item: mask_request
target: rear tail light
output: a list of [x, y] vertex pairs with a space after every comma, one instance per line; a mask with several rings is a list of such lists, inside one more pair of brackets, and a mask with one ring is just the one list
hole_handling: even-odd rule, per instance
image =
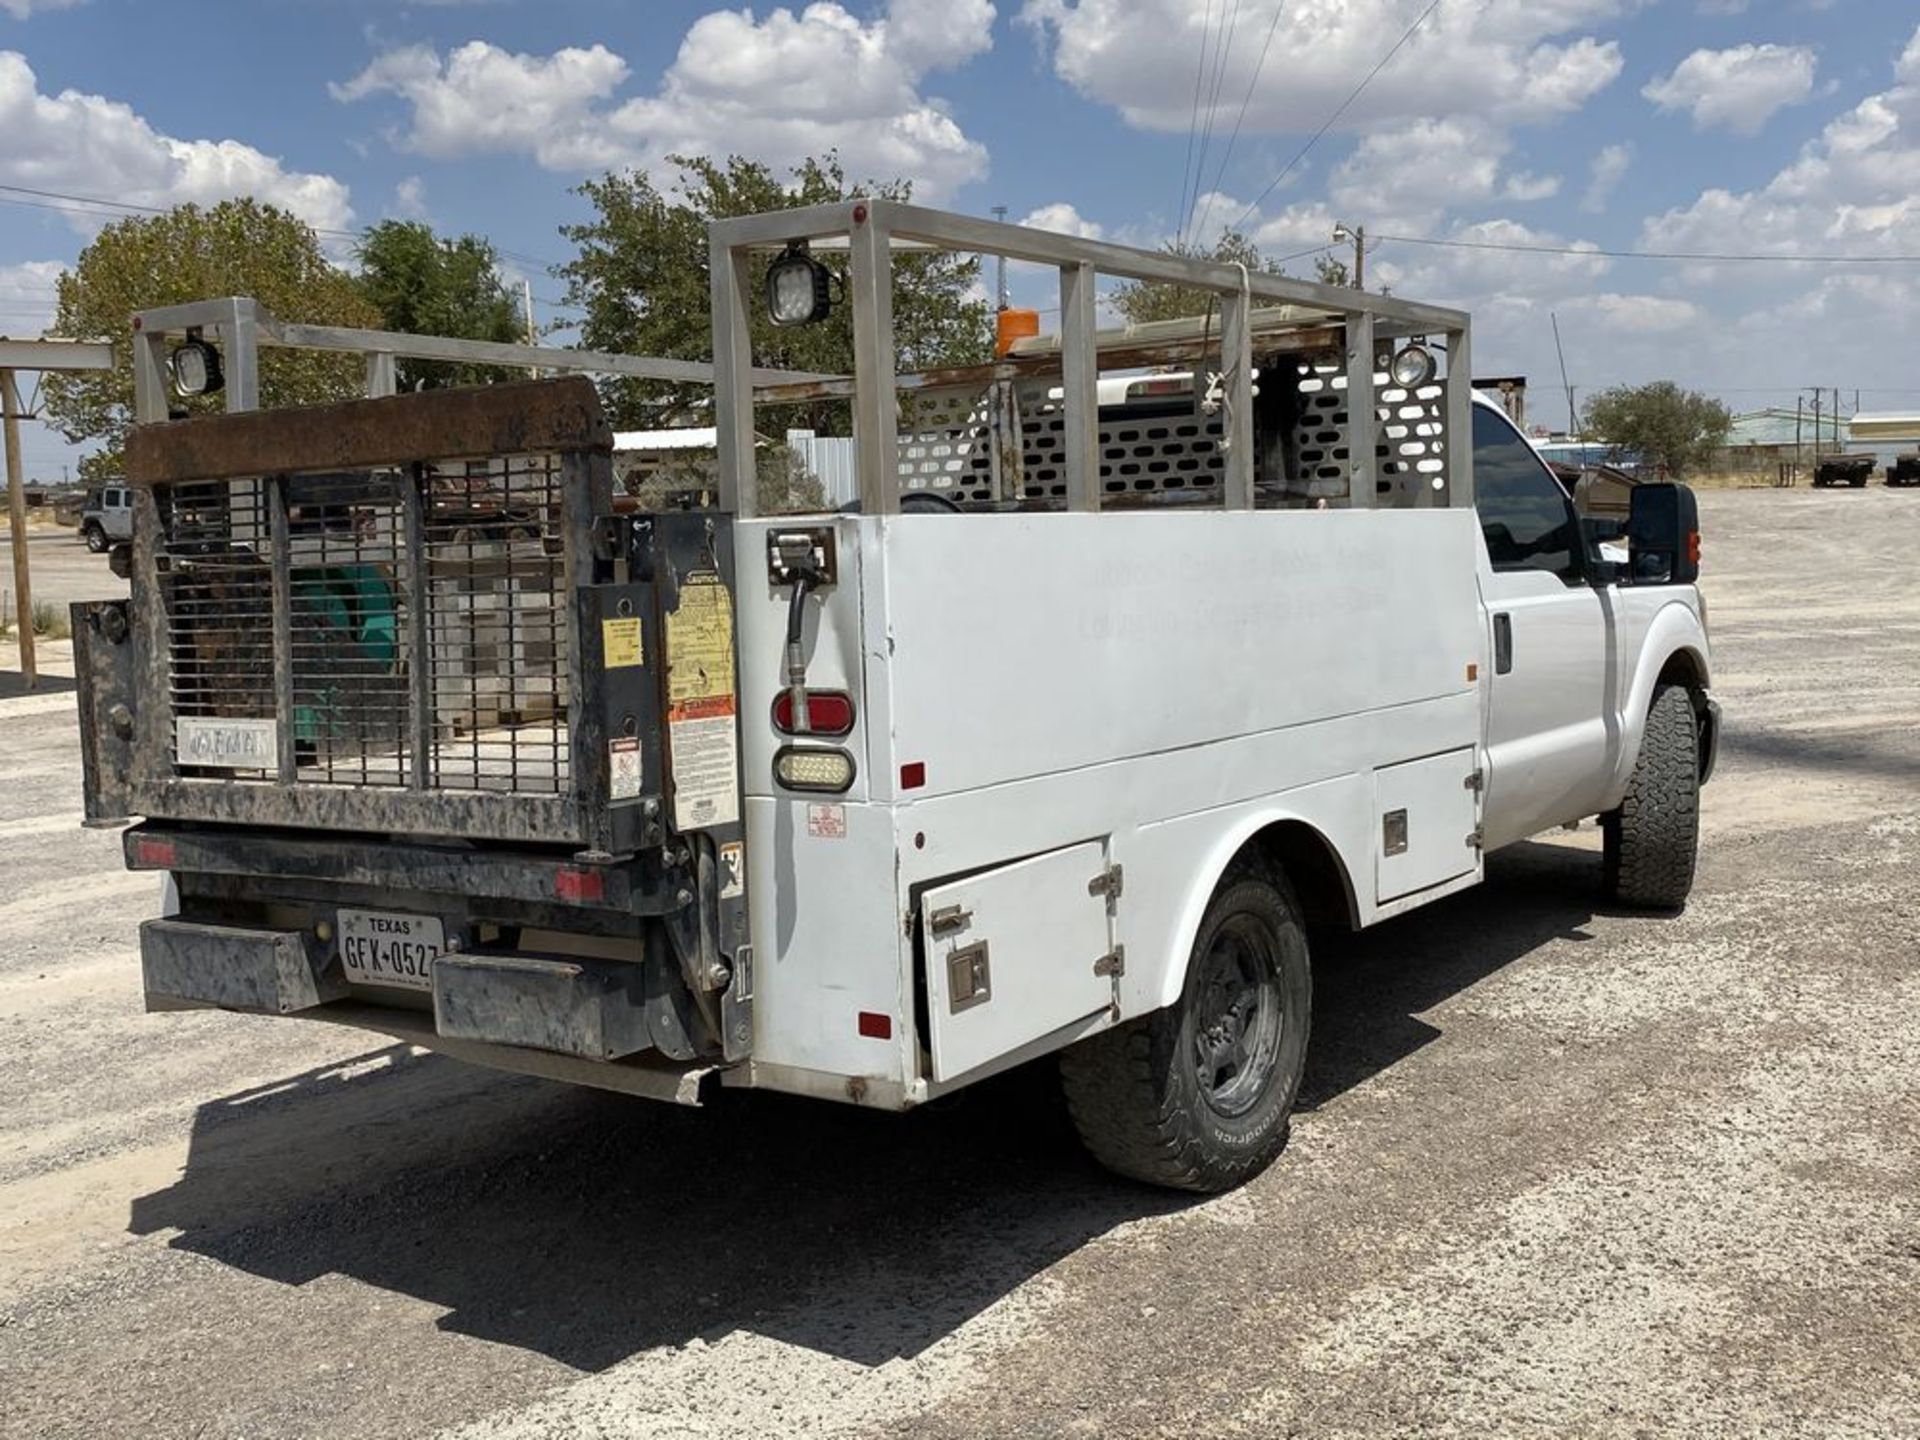
[[840, 794], [850, 788], [855, 777], [855, 764], [851, 753], [838, 749], [803, 747], [785, 747], [776, 754], [773, 765], [774, 777], [782, 787], [792, 790]]
[[1701, 554], [1701, 536], [1699, 531], [1689, 531], [1687, 539], [1687, 549], [1688, 561], [1690, 565], [1697, 568], [1700, 564]]
[[595, 868], [569, 868], [561, 868], [555, 873], [554, 886], [556, 897], [563, 901], [578, 903], [601, 902], [605, 897], [605, 872]]
[[837, 737], [851, 733], [855, 720], [855, 708], [851, 697], [846, 692], [809, 689], [807, 693], [809, 727], [805, 732], [795, 731], [792, 695], [789, 690], [781, 690], [776, 696], [773, 706], [773, 722], [781, 733], [791, 735], [799, 733]]
[[178, 860], [176, 844], [171, 840], [142, 836], [134, 841], [134, 865], [140, 868], [174, 869]]

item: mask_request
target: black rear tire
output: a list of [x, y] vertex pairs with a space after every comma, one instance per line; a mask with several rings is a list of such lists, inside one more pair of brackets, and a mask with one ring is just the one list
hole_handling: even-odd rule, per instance
[[94, 554], [104, 553], [109, 546], [103, 530], [97, 523], [90, 523], [83, 529], [83, 538], [88, 550]]
[[1304, 1065], [1311, 1017], [1311, 971], [1304, 925], [1286, 877], [1259, 866], [1236, 864], [1221, 881], [1202, 919], [1189, 961], [1182, 997], [1174, 1005], [1092, 1037], [1062, 1053], [1059, 1067], [1070, 1114], [1085, 1146], [1106, 1168], [1144, 1183], [1203, 1193], [1226, 1192], [1263, 1171], [1283, 1151]]
[[1655, 689], [1635, 767], [1620, 808], [1601, 817], [1606, 891], [1615, 902], [1636, 908], [1671, 911], [1683, 908], [1691, 891], [1697, 864], [1699, 812], [1699, 731], [1691, 695], [1683, 685], [1659, 685]]

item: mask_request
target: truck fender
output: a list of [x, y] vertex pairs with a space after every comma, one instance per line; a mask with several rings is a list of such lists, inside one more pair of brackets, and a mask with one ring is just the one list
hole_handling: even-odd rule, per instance
[[1141, 1013], [1173, 1005], [1181, 996], [1192, 951], [1204, 914], [1230, 864], [1245, 850], [1256, 844], [1286, 870], [1305, 919], [1359, 925], [1351, 867], [1322, 825], [1302, 814], [1300, 808], [1272, 802], [1256, 803], [1211, 838], [1176, 911], [1164, 965], [1158, 969], [1157, 987], [1138, 997]]
[[1680, 680], [1704, 692], [1711, 682], [1707, 638], [1693, 609], [1676, 600], [1661, 607], [1649, 624], [1622, 710], [1622, 738], [1604, 809], [1619, 805], [1636, 763], [1654, 690], [1663, 679]]

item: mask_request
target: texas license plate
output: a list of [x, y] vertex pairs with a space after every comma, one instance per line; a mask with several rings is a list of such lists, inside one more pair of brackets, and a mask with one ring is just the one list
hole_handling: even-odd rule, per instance
[[346, 978], [353, 983], [413, 989], [428, 992], [432, 991], [432, 965], [445, 948], [444, 925], [438, 917], [389, 912], [342, 909], [337, 912], [339, 952]]

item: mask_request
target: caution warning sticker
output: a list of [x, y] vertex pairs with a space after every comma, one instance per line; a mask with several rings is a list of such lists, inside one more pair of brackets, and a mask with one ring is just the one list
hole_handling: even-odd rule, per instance
[[639, 617], [603, 618], [602, 629], [604, 667], [608, 669], [636, 667], [644, 663], [641, 623]]
[[641, 795], [643, 783], [643, 770], [640, 740], [636, 737], [620, 737], [609, 742], [609, 798], [617, 801], [637, 798]]
[[739, 822], [739, 771], [731, 598], [716, 573], [689, 575], [681, 586], [679, 609], [666, 617], [665, 641], [668, 676], [668, 730], [673, 783], [675, 828], [683, 831]]

